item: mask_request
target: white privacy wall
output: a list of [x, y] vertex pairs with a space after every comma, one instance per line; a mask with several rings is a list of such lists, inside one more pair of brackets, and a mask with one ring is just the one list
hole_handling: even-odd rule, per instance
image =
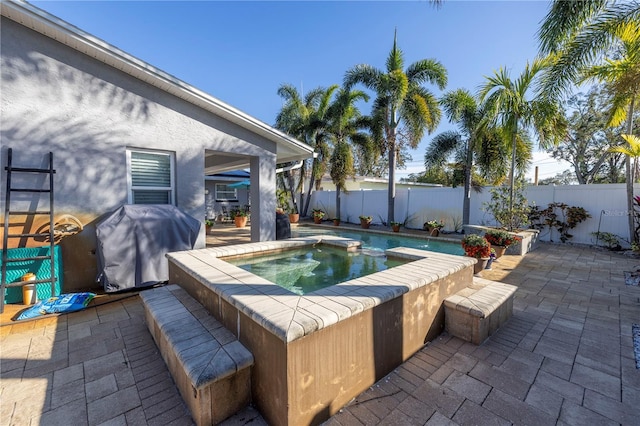
[[[625, 240], [629, 240], [626, 211], [626, 193], [625, 184], [606, 184], [602, 185], [529, 186], [524, 193], [530, 205], [536, 205], [543, 209], [553, 202], [564, 203], [569, 206], [584, 207], [592, 217], [568, 232], [574, 236], [569, 242], [585, 244], [595, 244], [595, 238], [590, 233], [597, 231], [613, 233]], [[462, 223], [463, 188], [458, 188], [436, 188], [396, 189], [395, 220], [399, 222], [406, 221], [407, 228], [421, 228], [424, 221], [436, 219], [445, 222], [445, 230], [454, 231], [454, 223]], [[380, 224], [387, 219], [387, 190], [359, 190], [341, 194], [341, 221], [358, 223], [360, 215], [372, 216], [374, 224]], [[480, 193], [471, 191], [470, 224], [481, 225], [497, 225], [492, 215], [484, 210], [483, 204], [491, 201], [490, 188], [486, 187]], [[317, 191], [312, 194], [311, 208], [319, 208], [327, 212], [327, 217], [332, 218], [336, 216], [335, 199], [335, 191]], [[540, 235], [541, 241], [560, 241], [557, 231], [550, 232], [546, 228]], [[638, 194], [640, 186], [636, 185], [633, 192]]]

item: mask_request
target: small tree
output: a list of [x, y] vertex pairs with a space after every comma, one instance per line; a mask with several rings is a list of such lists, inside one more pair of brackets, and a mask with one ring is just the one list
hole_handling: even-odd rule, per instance
[[491, 214], [501, 227], [508, 229], [510, 231], [524, 227], [528, 224], [528, 218], [529, 208], [527, 200], [524, 195], [524, 181], [520, 179], [515, 182], [512, 192], [510, 186], [503, 186], [495, 187], [490, 190], [491, 196], [491, 202], [487, 202], [483, 203], [483, 209]]

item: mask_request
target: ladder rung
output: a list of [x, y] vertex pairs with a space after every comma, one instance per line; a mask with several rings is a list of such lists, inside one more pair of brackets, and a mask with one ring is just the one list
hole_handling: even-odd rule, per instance
[[10, 210], [9, 215], [48, 215], [52, 212], [48, 211], [11, 211]]
[[[49, 169], [35, 168], [15, 167], [5, 167], [5, 170], [12, 172], [21, 172], [42, 173], [50, 173], [51, 171]], [[55, 169], [52, 172], [56, 173]]]
[[50, 233], [34, 233], [30, 234], [27, 233], [23, 234], [7, 234], [7, 238], [13, 238], [30, 237], [49, 236], [50, 236]]
[[56, 282], [57, 278], [54, 277], [53, 279], [49, 278], [40, 280], [36, 280], [22, 281], [10, 283], [5, 284], [5, 287], [20, 287], [25, 285], [34, 284], [49, 283]]
[[41, 189], [21, 188], [11, 188], [10, 191], [15, 192], [21, 192], [40, 193], [51, 192], [51, 190], [49, 189]]
[[13, 262], [22, 262], [30, 260], [45, 260], [50, 259], [53, 257], [49, 255], [43, 255], [41, 256], [34, 256], [19, 258], [10, 258], [6, 259], [6, 263]]

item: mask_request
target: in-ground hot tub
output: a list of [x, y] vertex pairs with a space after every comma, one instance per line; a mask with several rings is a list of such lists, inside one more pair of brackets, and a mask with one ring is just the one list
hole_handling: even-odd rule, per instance
[[356, 396], [411, 356], [427, 342], [440, 334], [444, 326], [443, 299], [472, 283], [474, 259], [402, 247], [385, 251], [388, 256], [408, 259], [409, 263], [345, 282], [304, 295], [298, 295], [224, 261], [225, 257], [280, 251], [319, 243], [341, 246], [348, 250], [358, 249], [359, 242], [339, 237], [319, 236], [205, 249], [168, 254], [170, 281], [182, 286], [232, 332], [253, 353], [255, 362], [252, 374], [252, 399], [270, 424], [315, 424], [325, 420]]

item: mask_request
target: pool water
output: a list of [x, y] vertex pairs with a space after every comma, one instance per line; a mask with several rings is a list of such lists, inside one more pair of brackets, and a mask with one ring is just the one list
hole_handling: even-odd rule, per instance
[[388, 249], [400, 247], [405, 247], [426, 250], [455, 255], [464, 255], [464, 251], [459, 243], [450, 242], [431, 239], [415, 238], [403, 236], [377, 234], [369, 232], [360, 232], [351, 230], [343, 231], [335, 231], [322, 229], [301, 227], [292, 228], [292, 237], [303, 237], [313, 235], [333, 235], [362, 241], [362, 247], [365, 249], [383, 252]]
[[278, 253], [245, 258], [225, 259], [230, 263], [279, 285], [299, 295], [307, 294], [320, 289], [353, 279], [364, 276], [406, 263], [406, 260], [387, 258], [381, 251], [360, 250], [353, 252], [348, 252], [342, 248], [337, 248], [324, 245], [285, 251]]

